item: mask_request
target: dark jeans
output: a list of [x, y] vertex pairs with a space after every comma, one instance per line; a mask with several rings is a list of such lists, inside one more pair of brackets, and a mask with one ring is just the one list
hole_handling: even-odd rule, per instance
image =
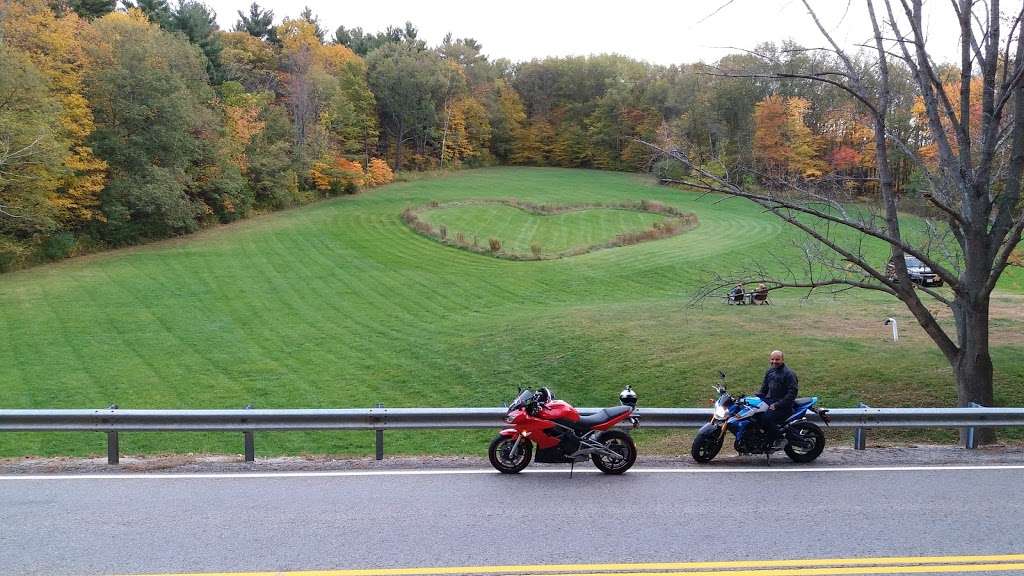
[[793, 413], [792, 407], [778, 407], [774, 410], [768, 410], [760, 414], [762, 426], [765, 428], [768, 440], [773, 443], [779, 436], [779, 428]]

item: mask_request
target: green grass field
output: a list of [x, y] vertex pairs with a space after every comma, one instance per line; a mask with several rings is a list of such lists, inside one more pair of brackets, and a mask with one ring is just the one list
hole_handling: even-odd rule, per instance
[[620, 209], [591, 209], [539, 216], [515, 207], [497, 204], [444, 207], [426, 211], [422, 219], [435, 227], [446, 226], [450, 236], [462, 231], [468, 243], [476, 239], [486, 247], [489, 238], [499, 238], [505, 251], [528, 254], [533, 243], [539, 246], [544, 254], [558, 253], [577, 247], [588, 247], [606, 242], [618, 235], [629, 232], [640, 232], [665, 219], [664, 215]]
[[[638, 175], [561, 169], [495, 168], [424, 178], [214, 229], [183, 239], [98, 255], [0, 277], [0, 408], [178, 408], [303, 407], [496, 406], [512, 398], [517, 386], [547, 386], [581, 407], [615, 404], [619, 389], [630, 383], [640, 394], [641, 406], [705, 406], [716, 370], [726, 370], [735, 389], [755, 389], [772, 348], [781, 348], [800, 377], [801, 393], [820, 395], [827, 406], [940, 406], [953, 404], [955, 394], [950, 367], [901, 305], [877, 293], [804, 299], [805, 292], [773, 293], [774, 306], [732, 307], [709, 301], [699, 308], [687, 304], [708, 271], [734, 271], [748, 262], [796, 258], [795, 233], [746, 201], [718, 199], [658, 186]], [[568, 204], [655, 200], [698, 214], [699, 227], [671, 238], [556, 260], [517, 263], [446, 247], [409, 229], [399, 220], [402, 209], [430, 202], [512, 197], [531, 202]], [[1024, 406], [1024, 277], [1018, 269], [1005, 278], [993, 302], [993, 344], [997, 401], [1002, 405]], [[257, 434], [257, 454], [373, 453], [372, 432]], [[122, 435], [123, 453], [240, 452], [240, 434], [141, 434]], [[0, 455], [86, 455], [104, 451], [102, 434], [0, 434]], [[420, 452], [483, 454], [490, 431], [387, 434], [388, 454]], [[593, 217], [568, 242], [615, 233], [619, 220]], [[683, 453], [677, 435], [640, 431], [641, 446]], [[894, 346], [882, 321], [892, 315], [901, 323], [901, 342]], [[925, 433], [924, 438], [952, 438], [946, 433]]]

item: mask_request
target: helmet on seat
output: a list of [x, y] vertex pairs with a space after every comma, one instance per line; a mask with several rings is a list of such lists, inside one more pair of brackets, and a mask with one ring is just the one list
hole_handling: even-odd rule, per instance
[[631, 386], [627, 385], [626, 388], [621, 391], [619, 397], [621, 404], [635, 408], [637, 403], [638, 398], [636, 393], [632, 390]]

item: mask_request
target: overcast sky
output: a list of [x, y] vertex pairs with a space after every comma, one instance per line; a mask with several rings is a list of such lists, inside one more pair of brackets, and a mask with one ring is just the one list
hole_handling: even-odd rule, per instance
[[[666, 2], [643, 0], [622, 1], [530, 0], [496, 2], [460, 0], [444, 1], [416, 0], [343, 1], [307, 0], [261, 0], [260, 6], [274, 11], [275, 24], [285, 17], [295, 18], [308, 3], [331, 38], [339, 24], [373, 33], [411, 20], [429, 46], [436, 46], [449, 31], [457, 38], [471, 37], [479, 42], [490, 59], [507, 58], [515, 63], [548, 56], [585, 55], [599, 53], [616, 53], [662, 65], [715, 61], [736, 48], [751, 49], [759, 42], [792, 39], [810, 48], [825, 45], [800, 0], [677, 0]], [[812, 5], [837, 41], [846, 45], [861, 43], [871, 38], [863, 0], [814, 0]], [[957, 60], [958, 50], [955, 22], [949, 17], [949, 0], [925, 0], [943, 18], [933, 17], [927, 23], [932, 50], [939, 60]], [[207, 5], [216, 11], [220, 28], [230, 30], [238, 19], [237, 10], [247, 11], [252, 0], [206, 0]]]

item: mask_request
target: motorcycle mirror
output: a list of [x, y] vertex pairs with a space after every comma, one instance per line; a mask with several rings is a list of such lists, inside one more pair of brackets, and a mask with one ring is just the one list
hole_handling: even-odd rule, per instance
[[726, 378], [726, 374], [720, 370], [718, 371], [719, 379], [723, 380]]

